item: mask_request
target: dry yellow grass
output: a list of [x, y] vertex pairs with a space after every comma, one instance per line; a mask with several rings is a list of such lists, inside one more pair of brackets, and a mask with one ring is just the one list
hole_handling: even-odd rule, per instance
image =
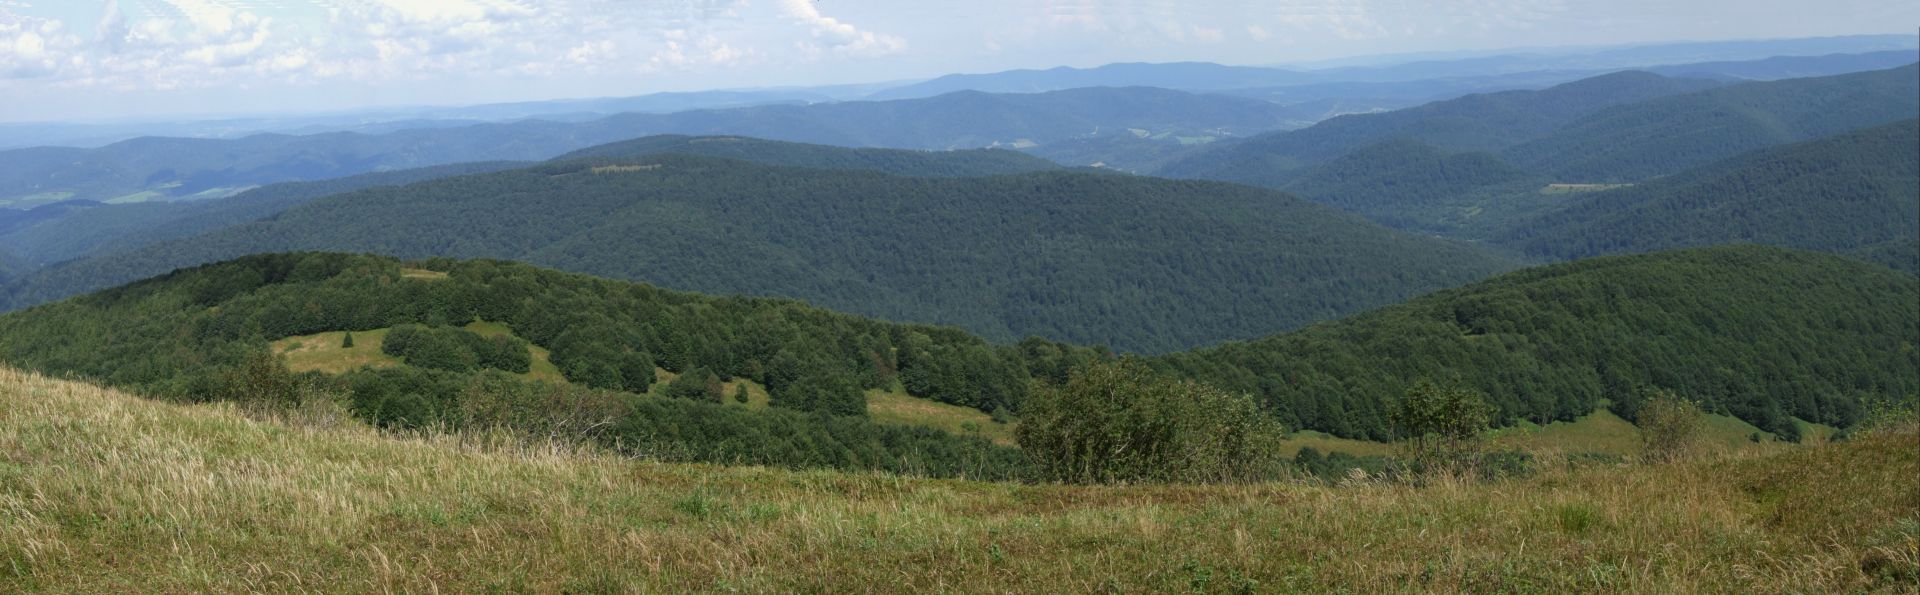
[[1423, 591], [1834, 592], [1912, 589], [1920, 573], [1920, 455], [1912, 429], [1847, 443], [1669, 465], [1589, 468], [1494, 484], [1441, 483], [1421, 488], [1391, 484], [1085, 488], [910, 479], [884, 475], [657, 464], [495, 436], [389, 436], [353, 424], [331, 427], [249, 419], [229, 406], [184, 406], [145, 401], [96, 387], [0, 370], [0, 592], [511, 592], [854, 591], [904, 592]]

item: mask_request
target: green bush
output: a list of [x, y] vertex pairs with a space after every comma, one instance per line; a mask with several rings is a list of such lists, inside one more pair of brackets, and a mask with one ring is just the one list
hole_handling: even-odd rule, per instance
[[1018, 440], [1045, 479], [1073, 483], [1158, 482], [1226, 482], [1275, 478], [1284, 472], [1286, 462], [1275, 454], [1282, 431], [1275, 421], [1248, 397], [1161, 376], [1130, 358], [1121, 362], [1092, 364], [1072, 373], [1064, 384], [1036, 383], [1016, 431]]

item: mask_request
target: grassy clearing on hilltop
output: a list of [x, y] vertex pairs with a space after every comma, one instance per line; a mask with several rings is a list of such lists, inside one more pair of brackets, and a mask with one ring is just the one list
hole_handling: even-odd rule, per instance
[[88, 385], [0, 370], [0, 591], [145, 592], [284, 590], [369, 591], [996, 591], [1482, 591], [1781, 592], [1902, 591], [1920, 579], [1920, 457], [1913, 428], [1828, 445], [1757, 450], [1671, 465], [1552, 466], [1531, 478], [1490, 484], [1440, 482], [1424, 487], [1364, 482], [1341, 486], [1302, 483], [1201, 487], [1075, 487], [913, 479], [881, 474], [657, 464], [563, 446], [481, 435], [392, 437], [339, 418], [307, 413], [296, 422], [251, 420], [231, 406], [182, 406], [142, 400]]

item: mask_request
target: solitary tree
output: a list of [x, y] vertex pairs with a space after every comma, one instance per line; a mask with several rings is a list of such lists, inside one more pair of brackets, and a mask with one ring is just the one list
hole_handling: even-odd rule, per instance
[[349, 349], [354, 347], [354, 341], [352, 333], [350, 331], [345, 333], [341, 346], [344, 349]]

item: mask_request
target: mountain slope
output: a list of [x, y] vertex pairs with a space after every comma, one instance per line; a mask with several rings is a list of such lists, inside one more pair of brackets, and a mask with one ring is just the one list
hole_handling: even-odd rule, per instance
[[1485, 152], [1449, 153], [1412, 139], [1396, 139], [1360, 149], [1325, 164], [1311, 168], [1286, 184], [1282, 189], [1314, 201], [1363, 215], [1372, 220], [1392, 227], [1444, 231], [1447, 227], [1433, 223], [1460, 217], [1460, 213], [1478, 206], [1477, 202], [1461, 198], [1515, 187], [1538, 188], [1537, 177]]
[[1636, 182], [1759, 149], [1920, 116], [1920, 64], [1900, 68], [1836, 76], [1744, 84], [1615, 107], [1588, 115], [1542, 138], [1509, 149], [1504, 155], [1523, 167], [1552, 173], [1563, 183]]
[[587, 158], [628, 158], [667, 154], [695, 155], [735, 159], [763, 164], [824, 169], [871, 171], [906, 176], [959, 177], [1024, 173], [1060, 169], [1058, 164], [1016, 151], [983, 149], [932, 152], [892, 149], [851, 148], [773, 141], [744, 137], [693, 137], [678, 135], [660, 135], [587, 148], [558, 157], [556, 161]]
[[987, 178], [904, 178], [874, 173], [769, 167], [712, 158], [661, 156], [635, 160], [562, 162], [524, 170], [430, 181], [401, 188], [368, 190], [309, 203], [273, 218], [111, 256], [69, 263], [23, 278], [9, 292], [14, 306], [47, 301], [187, 266], [255, 253], [297, 250], [367, 251], [406, 257], [510, 258], [563, 269], [696, 291], [793, 297], [861, 315], [962, 326], [994, 340], [1009, 341], [1030, 335], [1142, 351], [1165, 351], [1292, 328], [1483, 277], [1514, 266], [1473, 246], [1398, 233], [1279, 193], [1232, 185], [1099, 174], [1051, 172]]
[[1602, 258], [1524, 270], [1302, 331], [1161, 358], [1158, 365], [1201, 381], [1262, 396], [1290, 427], [1314, 428], [1342, 435], [1386, 439], [1385, 406], [1420, 379], [1459, 383], [1487, 394], [1502, 420], [1571, 420], [1611, 400], [1616, 412], [1632, 419], [1641, 387], [1665, 388], [1782, 436], [1798, 435], [1790, 417], [1845, 427], [1859, 416], [1861, 395], [1897, 397], [1920, 390], [1919, 279], [1871, 264], [1825, 255], [1743, 245]]
[[1915, 253], [1897, 250], [1920, 239], [1920, 120], [1905, 121], [1757, 152], [1631, 187], [1595, 194], [1563, 210], [1515, 225], [1499, 242], [1539, 257], [1569, 259], [1597, 255], [1735, 242], [1751, 242], [1867, 257], [1908, 272], [1920, 272]]
[[1538, 91], [1512, 91], [1468, 96], [1391, 112], [1337, 117], [1302, 130], [1263, 134], [1240, 142], [1215, 146], [1159, 170], [1161, 175], [1224, 180], [1274, 187], [1281, 186], [1298, 169], [1332, 160], [1353, 150], [1392, 138], [1410, 138], [1450, 151], [1497, 151], [1547, 133], [1579, 117], [1610, 106], [1688, 92], [1717, 85], [1708, 81], [1668, 78], [1644, 72], [1620, 72], [1569, 83]]

